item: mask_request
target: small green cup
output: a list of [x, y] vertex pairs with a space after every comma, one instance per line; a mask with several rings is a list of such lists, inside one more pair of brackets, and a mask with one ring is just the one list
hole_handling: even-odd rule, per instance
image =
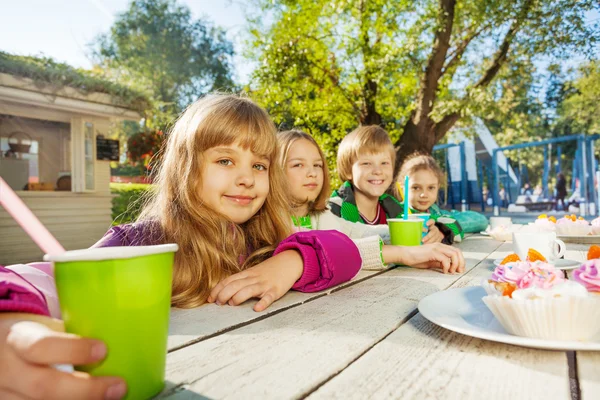
[[108, 350], [106, 359], [96, 364], [76, 367], [76, 369], [87, 372], [94, 376], [119, 376], [126, 380], [128, 391], [125, 399], [145, 399], [157, 394], [164, 388], [164, 382], [174, 254], [179, 247], [175, 244], [152, 246], [99, 248], [71, 251], [52, 256], [46, 255], [43, 260], [54, 262], [55, 277], [61, 310], [67, 332], [104, 341]]
[[421, 242], [423, 230], [423, 220], [420, 218], [409, 219], [406, 220], [402, 219], [388, 219], [387, 221], [390, 232], [390, 241], [392, 245], [411, 246], [419, 246]]

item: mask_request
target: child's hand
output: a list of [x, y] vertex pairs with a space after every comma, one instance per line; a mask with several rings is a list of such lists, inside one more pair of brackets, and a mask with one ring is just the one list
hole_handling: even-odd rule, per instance
[[19, 399], [121, 399], [126, 393], [126, 384], [121, 378], [111, 377], [92, 377], [82, 372], [65, 373], [53, 368], [52, 364], [67, 364], [82, 365], [89, 364], [102, 360], [106, 355], [106, 346], [98, 340], [81, 338], [75, 335], [56, 332], [37, 322], [9, 320], [0, 320], [0, 382], [0, 398]]
[[465, 263], [464, 257], [460, 249], [440, 243], [433, 244], [427, 244], [420, 246], [410, 246], [402, 248], [402, 259], [401, 263], [410, 266], [418, 268], [439, 268], [445, 273], [464, 273]]
[[437, 243], [441, 243], [444, 238], [443, 234], [435, 224], [435, 220], [429, 219], [426, 224], [428, 229], [429, 230], [427, 235], [422, 239], [423, 244]]
[[213, 288], [207, 300], [210, 303], [214, 302], [219, 305], [227, 304], [232, 305], [238, 305], [251, 298], [260, 298], [259, 302], [254, 306], [254, 310], [258, 312], [263, 311], [275, 301], [287, 293], [298, 279], [303, 275], [303, 259], [296, 250], [286, 250], [253, 267], [224, 279]]

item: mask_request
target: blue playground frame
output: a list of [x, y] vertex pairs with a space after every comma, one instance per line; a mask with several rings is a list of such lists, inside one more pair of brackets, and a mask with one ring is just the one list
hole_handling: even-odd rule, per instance
[[[500, 215], [500, 203], [499, 194], [500, 176], [498, 160], [498, 152], [502, 151], [544, 146], [544, 154], [542, 184], [544, 197], [548, 197], [548, 183], [552, 168], [550, 157], [553, 145], [562, 143], [576, 141], [576, 151], [572, 167], [573, 177], [572, 190], [575, 190], [576, 180], [580, 181], [580, 196], [587, 200], [580, 209], [580, 214], [584, 215], [599, 214], [600, 186], [595, 190], [595, 180], [599, 165], [594, 156], [594, 142], [600, 138], [600, 134], [588, 136], [578, 134], [532, 142], [512, 145], [497, 148], [492, 151], [491, 171], [487, 171], [488, 181], [491, 185], [493, 214]], [[459, 147], [460, 151], [461, 183], [460, 188], [461, 210], [466, 210], [470, 203], [468, 194], [465, 146], [465, 142], [436, 145], [433, 150], [446, 150], [453, 147]], [[561, 170], [562, 147], [557, 145], [556, 150], [555, 173], [558, 174]], [[519, 167], [517, 174], [517, 188], [521, 187], [522, 177], [528, 177], [527, 166]], [[477, 178], [482, 192], [484, 173], [482, 163], [477, 159]], [[507, 157], [507, 164], [506, 169], [507, 173], [505, 187], [508, 198], [510, 202], [510, 179], [508, 175], [510, 161]], [[445, 153], [446, 171], [449, 172], [448, 153]], [[485, 199], [481, 195], [481, 209], [485, 212]], [[452, 203], [452, 208], [455, 208], [454, 196], [447, 195]], [[448, 178], [449, 194], [452, 189], [450, 173]], [[589, 203], [593, 203], [597, 206], [590, 211]]]

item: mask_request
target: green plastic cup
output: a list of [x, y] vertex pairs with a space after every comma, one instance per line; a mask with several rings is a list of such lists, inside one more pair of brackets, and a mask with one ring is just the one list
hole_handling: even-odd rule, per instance
[[128, 391], [125, 399], [145, 399], [157, 394], [164, 388], [164, 382], [174, 254], [179, 247], [175, 244], [152, 246], [99, 248], [70, 251], [54, 256], [45, 255], [44, 260], [53, 262], [60, 307], [67, 332], [104, 341], [108, 350], [106, 359], [96, 364], [76, 367], [77, 370], [88, 372], [94, 376], [119, 376], [126, 380]]
[[390, 232], [390, 241], [392, 245], [411, 246], [419, 246], [421, 242], [423, 230], [423, 220], [420, 218], [409, 219], [406, 220], [402, 219], [388, 219], [387, 221]]

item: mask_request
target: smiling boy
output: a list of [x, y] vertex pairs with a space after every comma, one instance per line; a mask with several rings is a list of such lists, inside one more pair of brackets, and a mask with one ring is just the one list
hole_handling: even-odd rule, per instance
[[339, 190], [333, 192], [330, 201], [330, 206], [333, 213], [349, 221], [366, 223], [371, 225], [386, 224], [387, 218], [394, 218], [400, 216], [403, 210], [401, 204], [394, 197], [384, 194], [394, 179], [395, 152], [388, 134], [385, 130], [377, 126], [360, 126], [344, 138], [340, 144], [337, 156], [337, 171], [343, 183]]

